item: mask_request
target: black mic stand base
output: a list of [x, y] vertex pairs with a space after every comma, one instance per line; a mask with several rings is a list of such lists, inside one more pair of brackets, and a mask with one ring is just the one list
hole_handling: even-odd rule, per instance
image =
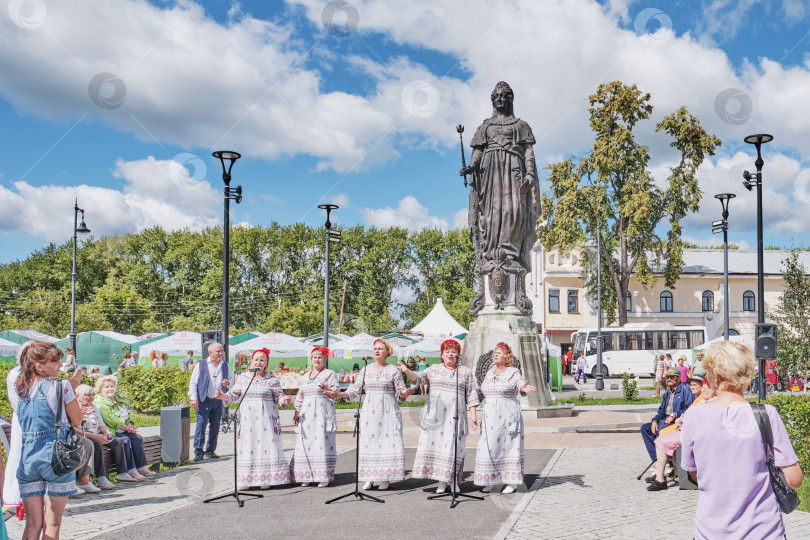
[[463, 497], [474, 500], [484, 500], [483, 497], [462, 493], [453, 489], [456, 486], [451, 486], [451, 490], [450, 492], [435, 495], [427, 497], [428, 500], [437, 500], [451, 495], [451, 509], [455, 508], [460, 501], [456, 498]]

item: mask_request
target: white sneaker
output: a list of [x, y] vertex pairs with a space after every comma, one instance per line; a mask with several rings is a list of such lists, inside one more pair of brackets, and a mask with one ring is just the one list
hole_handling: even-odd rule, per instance
[[102, 490], [91, 483], [87, 484], [81, 485], [77, 485], [77, 487], [86, 493], [98, 493]]
[[487, 493], [491, 492], [492, 486], [488, 485], [488, 486], [483, 487], [482, 492]]
[[99, 487], [104, 490], [111, 490], [115, 488], [115, 484], [105, 477], [101, 479], [99, 479]]
[[317, 487], [321, 488], [326, 487], [331, 483], [328, 481], [323, 481], [325, 482], [320, 482]]
[[302, 482], [301, 485], [301, 487], [308, 487], [310, 483], [308, 482]]
[[136, 481], [138, 480], [131, 476], [127, 473], [121, 473], [116, 476], [116, 480], [120, 482], [138, 482]]
[[381, 490], [386, 490], [389, 486], [389, 482], [385, 481], [378, 484], [378, 489]]
[[85, 492], [82, 488], [77, 485], [76, 487], [77, 491], [75, 494], [71, 495], [72, 496], [80, 496], [85, 494]]
[[445, 482], [439, 482], [436, 492], [437, 494], [441, 494], [445, 492], [447, 487], [447, 483]]
[[373, 484], [372, 481], [368, 481], [363, 485], [362, 489], [365, 490], [369, 490], [371, 489]]
[[516, 491], [516, 486], [514, 485], [507, 485], [502, 491], [503, 494], [508, 494], [512, 493]]

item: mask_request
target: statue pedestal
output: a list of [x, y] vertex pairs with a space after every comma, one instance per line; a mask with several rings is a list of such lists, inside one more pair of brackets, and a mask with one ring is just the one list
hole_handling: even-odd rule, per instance
[[524, 409], [534, 410], [551, 406], [550, 394], [543, 375], [541, 357], [542, 347], [537, 334], [535, 325], [530, 316], [521, 314], [517, 309], [507, 307], [503, 310], [492, 309], [488, 305], [476, 316], [464, 341], [461, 364], [472, 369], [480, 383], [491, 361], [491, 353], [497, 343], [504, 342], [511, 348], [514, 357], [526, 380], [538, 390], [521, 399]]

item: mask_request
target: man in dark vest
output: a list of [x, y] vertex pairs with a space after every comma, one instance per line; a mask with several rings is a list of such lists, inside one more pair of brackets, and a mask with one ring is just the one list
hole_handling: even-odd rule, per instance
[[[223, 401], [212, 398], [217, 389], [226, 392], [230, 384], [230, 375], [228, 362], [223, 359], [223, 346], [217, 342], [207, 343], [209, 357], [194, 365], [189, 387], [190, 406], [196, 409], [197, 420], [194, 439], [195, 461], [201, 461], [204, 457], [215, 458], [219, 457], [215, 452], [223, 409]], [[206, 426], [209, 430], [207, 445], [204, 450]]]

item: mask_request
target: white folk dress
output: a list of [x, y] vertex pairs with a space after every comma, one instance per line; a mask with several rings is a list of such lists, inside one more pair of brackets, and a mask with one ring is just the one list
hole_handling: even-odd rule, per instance
[[[290, 465], [284, 457], [281, 433], [281, 426], [277, 406], [284, 394], [278, 378], [273, 373], [269, 373], [262, 378], [255, 378], [250, 386], [239, 411], [239, 424], [237, 429], [238, 443], [237, 484], [239, 490], [253, 486], [265, 487], [291, 483]], [[239, 375], [234, 386], [227, 394], [228, 400], [234, 402], [239, 400], [254, 374], [249, 372]]]
[[500, 484], [523, 484], [524, 458], [524, 436], [523, 421], [519, 399], [519, 392], [525, 381], [520, 371], [514, 367], [508, 367], [499, 375], [495, 375], [494, 365], [487, 373], [480, 389], [484, 396], [482, 417], [480, 427], [480, 437], [476, 454], [474, 484], [481, 486], [490, 486]]
[[373, 364], [362, 369], [358, 375], [354, 384], [346, 390], [350, 400], [357, 399], [363, 384], [366, 396], [361, 410], [360, 421], [359, 481], [388, 482], [403, 480], [405, 475], [405, 466], [402, 417], [397, 398], [406, 388], [402, 375], [393, 365], [387, 365], [383, 371], [376, 371]]
[[305, 373], [301, 380], [294, 406], [298, 414], [297, 438], [292, 467], [295, 482], [329, 482], [333, 481], [337, 455], [336, 450], [336, 433], [337, 427], [336, 412], [333, 400], [324, 396], [321, 384], [337, 392], [339, 388], [338, 378], [334, 371], [324, 368], [316, 377], [310, 378], [311, 372]]
[[463, 365], [458, 368], [458, 401], [456, 397], [456, 370], [447, 368], [442, 364], [436, 364], [417, 374], [417, 385], [430, 384], [430, 389], [421, 424], [421, 433], [412, 473], [413, 478], [430, 479], [450, 483], [453, 475], [454, 433], [454, 417], [453, 408], [458, 406], [458, 443], [456, 452], [457, 478], [460, 482], [463, 476], [463, 466], [468, 429], [467, 416], [467, 408], [480, 403], [472, 371]]

